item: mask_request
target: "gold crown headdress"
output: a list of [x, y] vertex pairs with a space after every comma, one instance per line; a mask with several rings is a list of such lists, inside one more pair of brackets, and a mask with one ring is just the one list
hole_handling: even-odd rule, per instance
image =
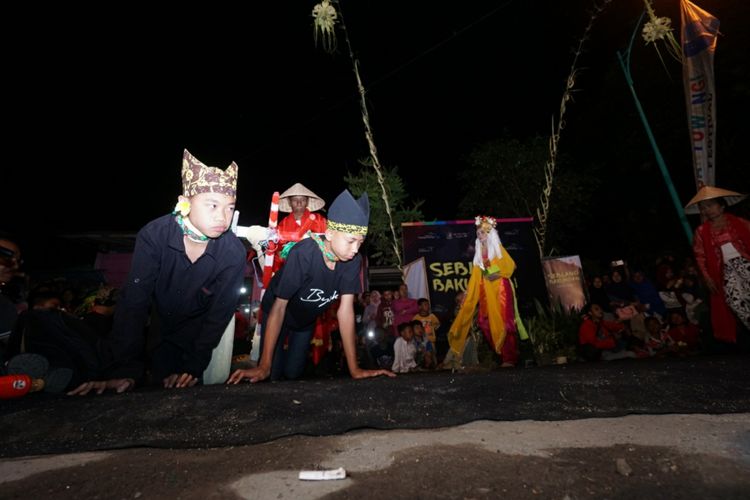
[[191, 197], [198, 194], [208, 192], [221, 193], [231, 197], [236, 198], [236, 193], [238, 170], [237, 164], [233, 161], [225, 170], [215, 167], [211, 167], [204, 164], [196, 158], [185, 149], [183, 154], [182, 173], [183, 194], [187, 197]]

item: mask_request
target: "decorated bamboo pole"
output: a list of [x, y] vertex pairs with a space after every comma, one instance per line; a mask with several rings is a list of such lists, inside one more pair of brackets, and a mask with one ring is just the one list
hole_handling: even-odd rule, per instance
[[644, 16], [642, 14], [633, 32], [625, 57], [618, 50], [617, 54], [619, 62], [634, 101], [648, 138], [654, 152], [655, 157], [675, 209], [689, 243], [692, 243], [693, 233], [667, 168], [665, 162], [652, 131], [650, 125], [634, 88], [634, 84], [630, 70], [630, 56], [633, 43], [636, 34]]
[[545, 183], [541, 193], [536, 211], [536, 217], [534, 231], [540, 257], [544, 257], [547, 231], [547, 226], [550, 209], [550, 199], [554, 183], [557, 164], [558, 149], [561, 132], [565, 125], [564, 119], [568, 101], [572, 100], [578, 69], [577, 64], [595, 21], [601, 12], [610, 4], [612, 0], [604, 0], [601, 5], [595, 6], [588, 23], [575, 51], [573, 60], [561, 101], [558, 119], [552, 118], [552, 132], [549, 142], [550, 157], [544, 167]]
[[[375, 143], [366, 102], [366, 91], [359, 72], [359, 61], [355, 56], [341, 10], [341, 4], [336, 0], [324, 0], [314, 7], [312, 15], [314, 19], [314, 33], [316, 44], [319, 35], [324, 49], [331, 54], [337, 45], [334, 29], [336, 22], [340, 21], [345, 37], [347, 47], [355, 75], [360, 99], [360, 107], [365, 130], [365, 135], [369, 148], [372, 165], [375, 171], [382, 193], [382, 197], [388, 218], [392, 239], [391, 245], [397, 260], [397, 266], [403, 273], [401, 253], [399, 249], [399, 239], [396, 234], [387, 190]], [[332, 4], [338, 4], [339, 12]]]

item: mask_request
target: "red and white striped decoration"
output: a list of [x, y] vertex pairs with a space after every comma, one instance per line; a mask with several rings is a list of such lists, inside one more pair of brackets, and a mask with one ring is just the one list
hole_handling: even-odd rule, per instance
[[263, 281], [263, 287], [265, 290], [268, 286], [272, 277], [272, 273], [274, 257], [277, 247], [277, 239], [275, 235], [278, 223], [279, 201], [280, 193], [277, 191], [273, 193], [268, 225], [269, 231], [269, 239], [267, 248], [265, 254]]

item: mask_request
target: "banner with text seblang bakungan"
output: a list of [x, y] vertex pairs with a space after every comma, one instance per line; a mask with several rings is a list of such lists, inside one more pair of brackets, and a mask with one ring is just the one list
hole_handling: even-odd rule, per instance
[[578, 255], [570, 256], [550, 257], [542, 259], [542, 267], [551, 303], [560, 305], [563, 310], [582, 310], [586, 303], [585, 284], [581, 261]]
[[[404, 262], [406, 266], [420, 259], [424, 259], [424, 266], [413, 266], [425, 270], [432, 310], [441, 320], [441, 332], [447, 332], [453, 317], [456, 293], [465, 290], [470, 276], [475, 249], [476, 228], [474, 219], [423, 223], [402, 223], [402, 233]], [[511, 219], [498, 219], [497, 229], [503, 246], [510, 254], [517, 266], [513, 276], [517, 289], [519, 312], [523, 318], [535, 314], [534, 298], [547, 305], [547, 293], [537, 248], [533, 233], [533, 218], [515, 218]], [[410, 279], [406, 275], [407, 285]]]

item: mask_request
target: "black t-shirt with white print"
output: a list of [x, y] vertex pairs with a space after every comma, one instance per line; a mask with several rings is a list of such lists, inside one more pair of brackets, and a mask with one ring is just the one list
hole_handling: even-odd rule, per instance
[[321, 250], [312, 238], [307, 238], [295, 244], [289, 253], [285, 264], [273, 277], [263, 297], [262, 308], [265, 315], [269, 313], [276, 297], [289, 300], [286, 310], [284, 326], [296, 330], [304, 330], [312, 326], [316, 318], [324, 312], [328, 306], [343, 295], [362, 293], [362, 284], [360, 278], [361, 256], [357, 255], [350, 261], [336, 263], [335, 269], [331, 270], [326, 265]]

